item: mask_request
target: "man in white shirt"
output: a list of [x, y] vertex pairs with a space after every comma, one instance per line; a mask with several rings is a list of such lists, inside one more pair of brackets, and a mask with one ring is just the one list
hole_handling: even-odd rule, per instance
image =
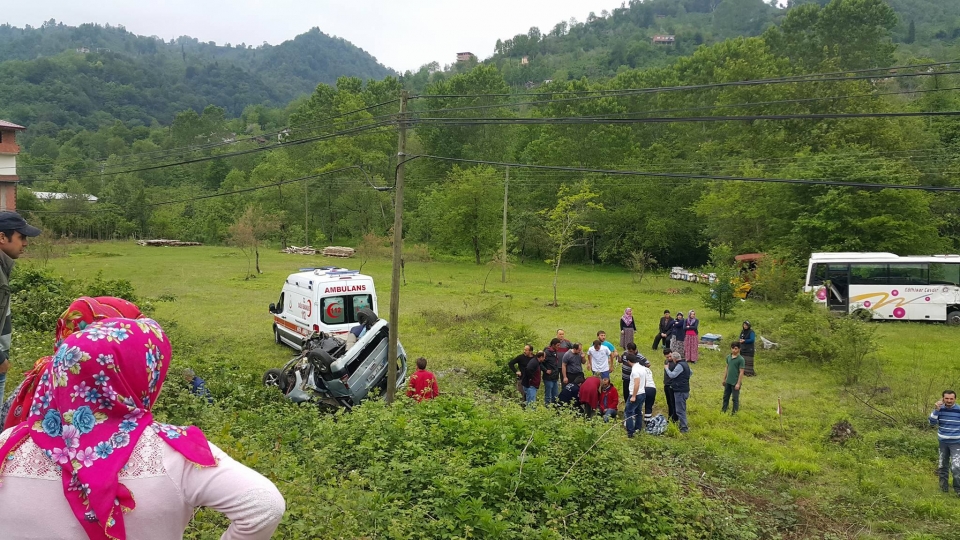
[[602, 346], [602, 342], [598, 339], [593, 342], [593, 346], [587, 351], [591, 361], [591, 366], [594, 376], [598, 376], [602, 379], [609, 378], [610, 370], [610, 350]]
[[625, 424], [628, 438], [633, 438], [634, 434], [638, 428], [642, 431], [643, 427], [642, 413], [645, 400], [645, 389], [647, 385], [647, 370], [643, 365], [638, 362], [633, 365], [630, 378], [629, 395], [625, 397], [626, 405], [624, 414], [625, 418]]

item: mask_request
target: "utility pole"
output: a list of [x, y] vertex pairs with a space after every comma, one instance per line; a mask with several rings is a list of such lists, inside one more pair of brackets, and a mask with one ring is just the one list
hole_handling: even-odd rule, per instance
[[504, 192], [503, 215], [502, 249], [502, 275], [501, 280], [504, 284], [506, 281], [507, 257], [507, 219], [508, 197], [509, 173], [509, 165], [506, 169]]
[[402, 258], [402, 221], [403, 199], [404, 163], [406, 156], [406, 119], [408, 95], [407, 91], [402, 91], [400, 101], [400, 113], [398, 123], [398, 162], [396, 170], [392, 273], [390, 301], [387, 380], [387, 386], [385, 400], [388, 404], [393, 403], [395, 399], [397, 378], [397, 362], [399, 350], [399, 319], [400, 277]]
[[307, 247], [309, 244], [309, 236], [308, 229], [309, 213], [308, 184], [309, 180], [305, 178], [304, 183], [304, 187], [305, 197], [304, 201], [305, 207], [305, 227], [304, 225], [305, 240], [304, 247]]

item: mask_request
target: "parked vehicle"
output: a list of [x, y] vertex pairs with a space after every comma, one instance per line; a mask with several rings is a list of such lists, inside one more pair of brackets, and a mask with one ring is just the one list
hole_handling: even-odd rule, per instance
[[283, 285], [278, 302], [269, 306], [269, 311], [273, 316], [272, 328], [275, 342], [300, 350], [304, 341], [316, 333], [335, 335], [345, 334], [359, 322], [359, 312], [366, 308], [378, 313], [378, 302], [373, 278], [354, 270], [332, 267], [304, 268], [298, 272], [290, 274]]
[[941, 321], [953, 325], [960, 325], [960, 255], [900, 256], [890, 253], [813, 253], [810, 257], [804, 291], [815, 295], [816, 301], [827, 306], [830, 310], [859, 315], [867, 319]]
[[[276, 387], [290, 400], [297, 403], [313, 401], [325, 406], [349, 409], [368, 397], [376, 388], [383, 394], [387, 387], [388, 348], [389, 326], [388, 321], [380, 319], [372, 310], [364, 309], [358, 312], [361, 334], [357, 339], [352, 331], [343, 337], [323, 332], [314, 332], [303, 342], [300, 353], [282, 367], [268, 370], [263, 377], [263, 384]], [[398, 341], [397, 374], [397, 390], [402, 390], [406, 384], [406, 353]]]

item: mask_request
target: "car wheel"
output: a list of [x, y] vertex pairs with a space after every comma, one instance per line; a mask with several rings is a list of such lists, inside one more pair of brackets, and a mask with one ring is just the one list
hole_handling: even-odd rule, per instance
[[275, 324], [274, 326], [274, 333], [275, 343], [279, 345], [283, 345], [279, 329]]
[[947, 324], [951, 326], [960, 326], [960, 311], [953, 311], [948, 313], [947, 318]]
[[281, 370], [276, 367], [265, 372], [263, 376], [263, 386], [279, 388], [283, 392], [285, 385], [283, 381], [283, 374]]

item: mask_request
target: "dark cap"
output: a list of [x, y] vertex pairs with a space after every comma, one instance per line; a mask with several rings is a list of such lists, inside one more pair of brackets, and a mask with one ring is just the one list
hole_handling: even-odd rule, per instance
[[0, 231], [16, 231], [27, 237], [35, 237], [41, 235], [41, 230], [28, 224], [21, 215], [13, 211], [0, 211]]

